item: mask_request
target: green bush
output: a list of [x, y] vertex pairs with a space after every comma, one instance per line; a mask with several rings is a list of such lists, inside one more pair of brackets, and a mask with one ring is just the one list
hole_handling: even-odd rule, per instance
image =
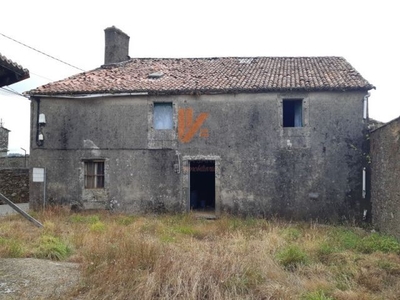
[[135, 217], [133, 216], [122, 216], [118, 218], [117, 221], [118, 224], [121, 225], [127, 226], [131, 224], [135, 221]]
[[319, 290], [319, 291], [310, 292], [303, 295], [301, 299], [304, 300], [334, 300], [334, 298], [327, 296], [324, 291]]
[[90, 230], [93, 232], [103, 232], [107, 229], [106, 228], [105, 224], [99, 221], [96, 222], [92, 224], [91, 223]]
[[367, 254], [379, 251], [386, 253], [392, 252], [393, 253], [400, 254], [400, 245], [398, 241], [394, 238], [390, 236], [380, 235], [376, 233], [367, 236], [362, 239], [361, 240], [356, 249], [361, 252]]
[[292, 270], [296, 268], [298, 265], [305, 264], [308, 262], [308, 257], [306, 253], [296, 245], [291, 245], [278, 252], [276, 257], [277, 257], [278, 262], [283, 265], [286, 269]]
[[289, 228], [285, 228], [282, 232], [282, 234], [285, 238], [286, 239], [290, 241], [297, 240], [301, 235], [301, 231], [299, 229], [292, 227], [287, 227]]
[[349, 229], [339, 228], [337, 228], [334, 232], [332, 237], [330, 239], [329, 243], [339, 248], [339, 249], [348, 250], [355, 249], [359, 243], [361, 239], [361, 237], [353, 231]]
[[4, 253], [6, 253], [7, 257], [17, 258], [22, 257], [24, 253], [24, 249], [23, 246], [20, 241], [13, 239], [4, 239], [0, 237], [0, 246], [5, 250]]
[[100, 219], [98, 215], [93, 215], [85, 216], [78, 214], [74, 214], [69, 217], [69, 221], [73, 223], [84, 223], [93, 224], [100, 221]]
[[39, 244], [34, 254], [35, 257], [40, 258], [44, 258], [54, 260], [62, 260], [68, 257], [72, 253], [71, 248], [57, 237], [52, 236], [48, 235], [42, 235], [39, 240]]

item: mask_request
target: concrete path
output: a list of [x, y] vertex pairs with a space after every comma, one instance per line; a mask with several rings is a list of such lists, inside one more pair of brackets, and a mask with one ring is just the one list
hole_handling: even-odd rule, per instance
[[[17, 212], [8, 205], [6, 204], [4, 205], [0, 205], [0, 217], [12, 214], [17, 214]], [[15, 205], [18, 205], [22, 210], [27, 211], [29, 210], [29, 203], [22, 203], [18, 204]]]

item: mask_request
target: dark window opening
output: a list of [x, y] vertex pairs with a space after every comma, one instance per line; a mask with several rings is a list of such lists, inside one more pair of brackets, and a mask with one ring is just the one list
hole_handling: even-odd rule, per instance
[[296, 100], [292, 99], [288, 100], [283, 100], [283, 127], [303, 127], [302, 114], [302, 102], [304, 102], [300, 99]]
[[215, 211], [215, 161], [203, 160], [198, 161], [190, 161], [190, 208], [194, 210]]
[[104, 161], [87, 161], [85, 162], [84, 163], [84, 175], [85, 189], [89, 189], [104, 188]]
[[168, 102], [169, 103], [156, 103], [158, 102], [154, 103], [153, 120], [154, 129], [158, 130], [173, 129], [173, 108], [172, 103]]

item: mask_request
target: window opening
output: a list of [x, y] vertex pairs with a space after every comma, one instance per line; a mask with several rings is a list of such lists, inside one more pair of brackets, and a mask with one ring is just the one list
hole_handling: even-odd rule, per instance
[[288, 100], [283, 100], [283, 127], [303, 127], [302, 114], [302, 104], [304, 102], [300, 99], [292, 99]]
[[104, 161], [88, 161], [84, 162], [84, 173], [85, 189], [105, 188], [104, 187]]
[[158, 130], [173, 129], [173, 108], [172, 103], [154, 103], [154, 110], [153, 114], [154, 128]]

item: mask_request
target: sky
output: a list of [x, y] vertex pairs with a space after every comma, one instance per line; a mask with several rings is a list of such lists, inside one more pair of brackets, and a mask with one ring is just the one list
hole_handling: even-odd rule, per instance
[[[343, 0], [330, 1], [298, 0], [236, 0], [205, 0], [199, 1], [163, 0], [141, 1], [131, 0], [96, 1], [84, 0], [55, 1], [39, 0], [14, 0], [1, 3], [0, 34], [0, 53], [29, 70], [32, 78], [10, 86], [14, 90], [21, 93], [52, 81], [59, 80], [81, 72], [77, 69], [41, 54], [8, 39], [5, 35], [83, 70], [93, 70], [104, 63], [104, 29], [114, 25], [130, 36], [130, 57], [208, 57], [231, 56], [241, 57], [264, 56], [342, 56], [366, 79], [377, 88], [371, 92], [369, 112], [370, 117], [385, 122], [400, 116], [400, 103], [397, 89], [398, 77], [397, 72], [400, 68], [400, 48], [398, 38], [400, 23], [396, 1], [388, 0], [375, 1]], [[11, 94], [0, 89], [0, 117], [5, 127], [10, 130], [9, 153], [24, 153], [21, 147], [29, 151], [30, 99]]]

